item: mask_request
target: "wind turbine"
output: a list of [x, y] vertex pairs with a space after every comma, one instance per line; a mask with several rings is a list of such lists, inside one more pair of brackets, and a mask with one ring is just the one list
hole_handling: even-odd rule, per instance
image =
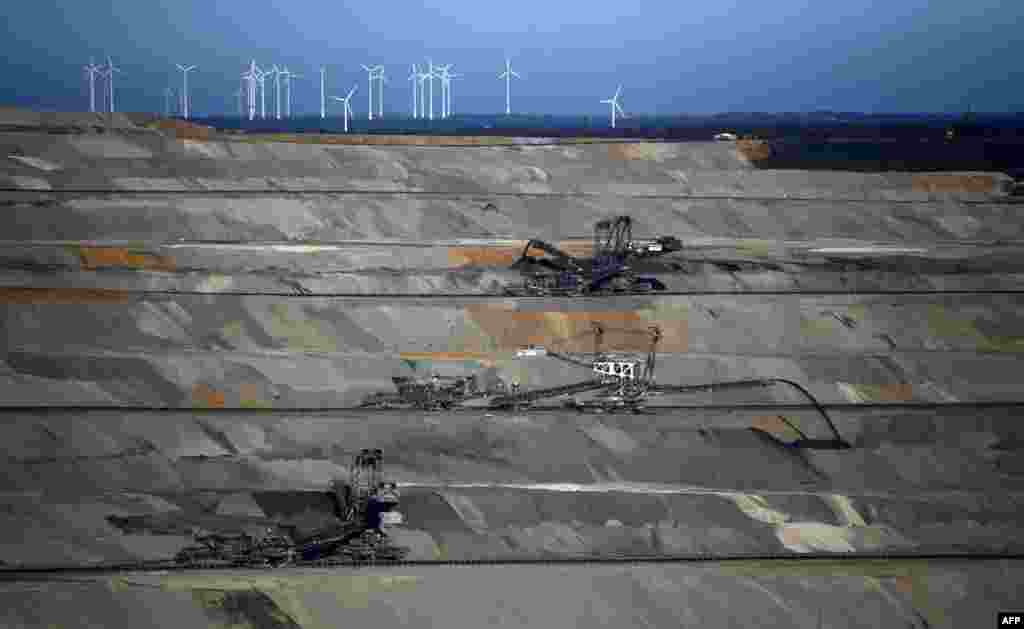
[[382, 66], [377, 66], [378, 72], [377, 77], [379, 93], [378, 106], [379, 118], [383, 119], [383, 87], [387, 80], [386, 76], [384, 75]]
[[362, 68], [368, 72], [368, 94], [369, 104], [368, 108], [369, 112], [369, 120], [373, 120], [373, 81], [377, 78], [376, 75], [378, 70], [382, 70], [381, 66], [368, 67], [368, 66], [362, 64]]
[[448, 76], [448, 72], [451, 64], [443, 66], [437, 66], [436, 70], [438, 71], [437, 79], [440, 80], [441, 94], [440, 92], [441, 102], [441, 108], [440, 117], [443, 119], [447, 117], [447, 100], [446, 96]]
[[325, 67], [320, 67], [320, 91], [321, 99], [320, 115], [321, 119], [325, 119], [326, 115], [325, 88], [325, 74], [326, 70]]
[[510, 83], [512, 77], [521, 78], [518, 74], [511, 69], [510, 59], [506, 58], [506, 69], [504, 73], [499, 74], [498, 78], [504, 78], [506, 81], [506, 115], [510, 115]]
[[351, 113], [350, 103], [350, 99], [357, 89], [357, 85], [354, 85], [346, 97], [342, 98], [338, 97], [333, 97], [333, 99], [342, 102], [344, 105], [344, 131], [348, 133], [348, 118]]
[[412, 105], [413, 119], [418, 118], [418, 105], [417, 100], [418, 82], [418, 77], [419, 73], [416, 64], [412, 64], [411, 69], [411, 73], [407, 80], [412, 81], [413, 92]]
[[621, 115], [626, 116], [619, 105], [618, 100], [621, 90], [621, 84], [617, 90], [613, 98], [599, 101], [604, 104], [609, 104], [611, 107], [611, 128], [615, 129], [616, 113], [616, 109]]
[[281, 71], [276, 64], [267, 72], [267, 76], [274, 75], [275, 83], [276, 114], [276, 119], [281, 120], [281, 85], [280, 81], [281, 75]]
[[281, 73], [285, 76], [286, 102], [286, 117], [291, 118], [291, 94], [290, 87], [292, 78], [302, 78], [302, 75], [292, 73], [285, 67]]
[[255, 63], [255, 60], [252, 60], [248, 71], [240, 75], [247, 81], [248, 89], [249, 121], [254, 120], [256, 111], [256, 87], [260, 72]]
[[260, 115], [261, 119], [266, 119], [266, 90], [265, 81], [267, 76], [271, 72], [266, 72], [256, 67], [256, 78], [260, 86], [260, 97], [261, 113]]
[[89, 79], [90, 99], [90, 112], [96, 113], [95, 100], [95, 78], [98, 73], [102, 76], [102, 69], [100, 66], [96, 66], [93, 58], [90, 58], [88, 65], [84, 66], [84, 70], [88, 75]]
[[187, 78], [188, 72], [196, 68], [195, 64], [187, 67], [180, 64], [177, 64], [177, 67], [183, 74], [182, 110], [184, 119], [188, 119], [190, 111]]
[[430, 74], [426, 72], [421, 72], [417, 71], [417, 80], [419, 91], [419, 110], [420, 108], [419, 118], [426, 118], [427, 115], [426, 110], [426, 99], [427, 93], [425, 81], [429, 78]]
[[112, 113], [115, 111], [114, 100], [114, 73], [121, 73], [121, 70], [115, 67], [110, 56], [108, 56], [108, 64], [105, 73], [108, 79], [109, 97], [109, 112]]
[[434, 80], [439, 76], [435, 73], [435, 69], [430, 59], [428, 59], [428, 71], [426, 74], [426, 78], [429, 82], [429, 119], [433, 121], [433, 90]]

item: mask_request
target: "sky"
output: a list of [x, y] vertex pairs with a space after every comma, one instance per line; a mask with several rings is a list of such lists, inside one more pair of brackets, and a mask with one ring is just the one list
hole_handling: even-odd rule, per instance
[[[236, 113], [240, 75], [252, 58], [263, 68], [278, 63], [303, 76], [293, 82], [293, 114], [319, 113], [319, 67], [326, 67], [328, 96], [345, 94], [354, 84], [360, 85], [352, 104], [357, 116], [366, 116], [367, 80], [359, 64], [385, 65], [385, 112], [412, 113], [411, 64], [429, 58], [463, 76], [452, 81], [453, 109], [458, 113], [497, 113], [504, 110], [505, 84], [497, 78], [508, 55], [522, 79], [512, 83], [512, 110], [521, 113], [608, 115], [608, 106], [599, 104], [622, 85], [621, 105], [627, 113], [665, 115], [749, 111], [963, 112], [1024, 112], [1024, 40], [1017, 27], [1024, 22], [1024, 3], [1019, 0], [772, 0], [636, 0], [610, 3], [569, 0], [520, 0], [516, 2], [447, 1], [249, 0], [36, 0], [8, 3], [0, 29], [0, 104], [80, 111], [88, 109], [88, 85], [82, 65], [111, 56], [122, 72], [115, 79], [115, 107], [120, 111], [163, 111], [165, 88], [182, 88], [175, 63], [198, 65], [188, 78], [194, 115]], [[267, 82], [268, 109], [273, 109], [274, 86]], [[435, 86], [435, 115], [440, 109], [440, 90]], [[328, 105], [340, 115], [339, 103]]]

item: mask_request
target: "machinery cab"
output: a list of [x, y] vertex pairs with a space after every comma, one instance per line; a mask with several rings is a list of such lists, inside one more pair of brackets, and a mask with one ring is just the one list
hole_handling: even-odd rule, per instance
[[641, 366], [639, 362], [631, 360], [601, 360], [593, 363], [592, 369], [598, 379], [604, 383], [613, 384], [621, 384], [625, 382], [630, 382], [638, 380], [640, 376]]

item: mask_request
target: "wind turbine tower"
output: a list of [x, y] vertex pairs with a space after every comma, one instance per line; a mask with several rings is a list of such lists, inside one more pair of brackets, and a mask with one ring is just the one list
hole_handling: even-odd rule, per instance
[[610, 99], [601, 100], [600, 102], [604, 104], [609, 104], [611, 108], [611, 128], [614, 129], [616, 120], [616, 111], [624, 116], [624, 113], [619, 105], [618, 100], [621, 90], [621, 84], [617, 90], [614, 96]]
[[413, 90], [412, 107], [412, 116], [414, 120], [418, 117], [418, 104], [417, 100], [418, 82], [418, 70], [416, 64], [412, 64], [411, 69], [411, 73], [408, 78], [412, 83]]
[[429, 82], [429, 119], [433, 121], [433, 89], [434, 81], [438, 76], [435, 71], [432, 61], [428, 59], [428, 72], [426, 73], [426, 77]]
[[346, 97], [342, 98], [338, 97], [333, 97], [333, 99], [342, 102], [344, 106], [344, 131], [348, 133], [348, 118], [351, 113], [350, 100], [357, 88], [355, 84]]
[[267, 76], [271, 72], [266, 72], [258, 68], [256, 70], [256, 78], [259, 83], [260, 91], [261, 119], [266, 119], [266, 90], [265, 81]]
[[109, 97], [109, 112], [111, 113], [115, 112], [114, 99], [114, 73], [121, 73], [121, 70], [115, 67], [110, 56], [108, 56], [108, 63], [105, 73], [108, 79]]
[[377, 66], [378, 73], [377, 76], [379, 94], [378, 103], [379, 118], [383, 119], [383, 87], [387, 80], [387, 79], [383, 72], [383, 66]]
[[291, 118], [291, 94], [290, 87], [292, 78], [302, 78], [302, 75], [292, 73], [285, 67], [282, 73], [285, 77], [286, 100], [286, 112], [285, 114], [287, 118]]
[[368, 119], [373, 121], [373, 98], [374, 82], [377, 78], [377, 72], [383, 70], [381, 66], [368, 67], [368, 66], [362, 64], [362, 68], [368, 72], [368, 97], [369, 101], [368, 108]]
[[188, 72], [196, 68], [195, 64], [187, 67], [180, 64], [177, 64], [177, 68], [183, 73], [182, 110], [184, 119], [188, 119], [190, 114], [190, 107], [188, 89], [187, 78]]
[[430, 73], [418, 71], [417, 74], [417, 80], [419, 91], [419, 118], [423, 119], [427, 117], [426, 108], [426, 98], [427, 94], [425, 81], [428, 79]]
[[443, 119], [447, 117], [447, 99], [446, 97], [448, 81], [448, 73], [451, 64], [443, 66], [437, 66], [437, 78], [440, 82], [441, 111], [439, 116]]
[[320, 91], [321, 99], [320, 115], [321, 119], [325, 119], [326, 115], [325, 88], [325, 67], [320, 67]]
[[506, 69], [504, 73], [499, 74], [498, 78], [504, 78], [506, 81], [506, 115], [510, 115], [510, 88], [511, 78], [514, 77], [518, 79], [522, 77], [511, 69], [510, 59], [506, 58]]
[[274, 76], [275, 82], [276, 117], [279, 121], [281, 118], [281, 84], [280, 80], [281, 76], [281, 71], [276, 64], [267, 72], [268, 77], [270, 75]]
[[88, 74], [90, 95], [90, 112], [96, 113], [95, 86], [95, 78], [98, 73], [102, 76], [102, 68], [95, 65], [94, 61], [91, 57], [88, 65], [84, 66], [84, 70]]
[[256, 65], [254, 60], [252, 60], [249, 70], [242, 74], [242, 78], [246, 80], [248, 88], [249, 121], [254, 120], [256, 112], [256, 88], [259, 70]]

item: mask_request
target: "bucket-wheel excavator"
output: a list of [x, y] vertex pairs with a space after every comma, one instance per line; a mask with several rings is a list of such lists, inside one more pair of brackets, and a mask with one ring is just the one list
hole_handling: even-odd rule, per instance
[[180, 565], [217, 565], [259, 567], [277, 567], [320, 563], [386, 560], [400, 560], [406, 556], [408, 549], [394, 545], [382, 527], [399, 523], [403, 520], [397, 509], [399, 497], [396, 483], [383, 480], [383, 457], [380, 449], [363, 449], [350, 464], [348, 480], [332, 482], [330, 494], [333, 501], [335, 522], [313, 531], [300, 532], [295, 525], [280, 524], [276, 532], [271, 528], [266, 535], [259, 537], [244, 533], [219, 533], [196, 536], [195, 544], [179, 550], [174, 561]]
[[360, 404], [360, 408], [395, 409], [410, 409], [432, 411], [447, 410], [463, 402], [504, 392], [503, 383], [493, 383], [488, 388], [481, 385], [476, 375], [464, 376], [442, 376], [435, 374], [428, 379], [422, 379], [405, 376], [391, 377], [396, 390], [392, 392], [375, 392], [366, 396]]
[[[659, 326], [649, 326], [646, 331], [635, 329], [610, 329], [596, 322], [591, 322], [591, 331], [568, 339], [569, 343], [583, 335], [592, 335], [594, 340], [593, 359], [589, 361], [575, 356], [548, 348], [545, 355], [573, 365], [590, 368], [595, 377], [582, 382], [516, 393], [495, 398], [491, 402], [491, 408], [524, 409], [543, 399], [589, 393], [594, 393], [591, 399], [582, 402], [571, 396], [564, 406], [581, 410], [593, 409], [600, 411], [619, 410], [642, 411], [650, 395], [685, 394], [735, 389], [752, 389], [784, 385], [795, 389], [812, 404], [827, 426], [831, 436], [827, 438], [812, 438], [786, 419], [781, 418], [800, 438], [785, 445], [793, 448], [823, 450], [844, 450], [852, 447], [841, 435], [825, 409], [809, 390], [798, 383], [784, 378], [760, 378], [695, 385], [668, 385], [655, 383], [656, 349], [662, 335]], [[647, 334], [650, 340], [646, 360], [642, 363], [634, 358], [626, 358], [604, 352], [602, 342], [606, 330], [622, 334]]]
[[[557, 295], [567, 296], [624, 293], [644, 293], [666, 290], [665, 285], [655, 277], [639, 277], [631, 267], [631, 263], [683, 249], [678, 238], [668, 236], [642, 241], [634, 240], [632, 234], [632, 218], [625, 215], [599, 221], [594, 226], [592, 257], [584, 258], [574, 256], [543, 240], [533, 239], [528, 242], [521, 255], [512, 268], [520, 271], [524, 278], [523, 285], [506, 287], [505, 294], [512, 296], [534, 296]], [[546, 253], [547, 257], [529, 255], [533, 249]]]
[[637, 411], [641, 409], [649, 388], [653, 385], [656, 362], [656, 349], [662, 335], [659, 326], [649, 326], [647, 330], [615, 329], [619, 334], [646, 334], [650, 340], [646, 360], [642, 362], [634, 358], [605, 353], [602, 344], [603, 336], [608, 328], [594, 321], [588, 334], [594, 336], [594, 352], [592, 360], [584, 360], [563, 352], [547, 350], [547, 355], [567, 363], [591, 369], [593, 378], [583, 382], [510, 394], [492, 398], [490, 408], [525, 408], [540, 400], [556, 397], [592, 393], [592, 398], [581, 402], [572, 396], [565, 405], [579, 409], [611, 410], [624, 409]]

